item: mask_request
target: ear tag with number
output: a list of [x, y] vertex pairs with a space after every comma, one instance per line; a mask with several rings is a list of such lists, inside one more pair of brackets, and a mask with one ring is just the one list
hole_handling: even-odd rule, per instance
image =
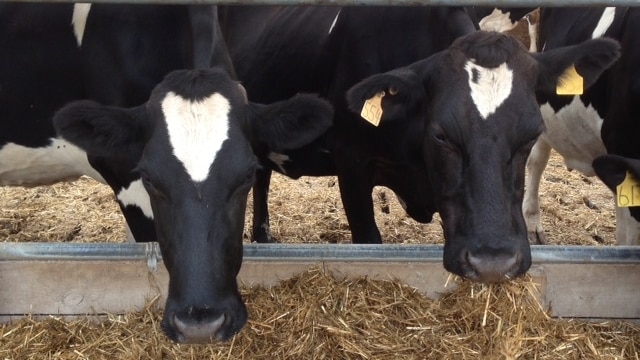
[[627, 172], [624, 181], [616, 187], [616, 201], [618, 207], [631, 207], [640, 206], [640, 182], [631, 175], [631, 173]]
[[380, 122], [383, 112], [381, 103], [382, 99], [385, 95], [384, 91], [379, 92], [371, 98], [366, 100], [361, 111], [361, 117], [374, 126], [378, 126]]
[[578, 74], [576, 70], [574, 65], [570, 65], [560, 77], [557, 84], [556, 93], [559, 95], [579, 95], [583, 94], [584, 86], [584, 82], [582, 76]]

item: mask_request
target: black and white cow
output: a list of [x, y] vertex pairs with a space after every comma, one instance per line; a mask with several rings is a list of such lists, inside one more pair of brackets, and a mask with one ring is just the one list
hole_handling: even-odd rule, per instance
[[[242, 90], [233, 79], [235, 75], [219, 31], [216, 8], [207, 6], [149, 6], [86, 4], [0, 4], [0, 184], [33, 186], [88, 175], [107, 183], [113, 188], [136, 239], [160, 242], [164, 262], [170, 273], [169, 293], [163, 327], [169, 338], [181, 342], [203, 342], [228, 339], [246, 323], [246, 311], [238, 292], [235, 278], [242, 259], [242, 229], [247, 191], [252, 183], [256, 162], [251, 146], [272, 151], [295, 148], [320, 135], [331, 124], [332, 110], [329, 104], [308, 94], [267, 106], [247, 103]], [[182, 68], [208, 68], [215, 63], [217, 70], [179, 71], [171, 74], [151, 92], [170, 70]], [[55, 110], [77, 99], [86, 99], [63, 108], [55, 117], [58, 135], [51, 120]]]
[[[574, 62], [590, 85], [604, 68], [616, 59], [618, 45], [612, 41], [596, 41], [534, 57], [512, 38], [492, 33], [476, 32], [468, 15], [460, 8], [312, 8], [263, 8], [243, 7], [221, 10], [221, 24], [238, 74], [252, 96], [270, 101], [297, 91], [318, 91], [332, 101], [336, 114], [333, 127], [320, 139], [304, 150], [279, 154], [262, 153], [262, 160], [272, 169], [291, 176], [336, 172], [354, 243], [381, 242], [374, 220], [371, 192], [374, 185], [387, 186], [404, 200], [408, 214], [419, 221], [430, 221], [434, 212], [439, 211], [443, 221], [445, 240], [445, 267], [452, 272], [478, 281], [493, 282], [524, 273], [530, 265], [530, 253], [521, 208], [525, 161], [531, 146], [544, 127], [533, 90], [553, 88], [563, 71]], [[377, 94], [383, 114], [379, 128], [365, 121], [360, 117], [363, 102]], [[406, 68], [392, 69], [425, 58], [466, 33], [472, 34], [457, 41], [452, 48]], [[368, 76], [391, 69], [358, 85], [349, 92], [349, 104], [345, 98], [346, 90]]]
[[[640, 25], [640, 7], [601, 8], [547, 8], [541, 10], [540, 31], [540, 43], [544, 52], [560, 47], [579, 43], [588, 39], [604, 37], [620, 40], [622, 50], [620, 59], [600, 77], [598, 81], [581, 95], [561, 96], [554, 92], [538, 94], [546, 129], [533, 149], [527, 166], [529, 173], [523, 207], [530, 238], [533, 242], [545, 242], [545, 234], [540, 220], [539, 185], [552, 148], [562, 155], [568, 168], [578, 170], [588, 176], [597, 174], [592, 165], [594, 159], [607, 153], [633, 159], [640, 159], [640, 144], [633, 135], [640, 135], [640, 71], [637, 65], [640, 61], [639, 33]], [[640, 222], [632, 216], [628, 208], [617, 207], [616, 241], [622, 245], [640, 245]], [[603, 170], [619, 168], [615, 163], [610, 167], [603, 165], [607, 158], [598, 161]], [[603, 179], [609, 176], [598, 173]]]
[[275, 152], [307, 144], [330, 126], [333, 114], [330, 104], [314, 96], [302, 95], [270, 105], [248, 104], [243, 89], [226, 71], [217, 68], [206, 70], [178, 70], [171, 73], [154, 89], [148, 101], [140, 106], [128, 108], [101, 105], [91, 101], [73, 102], [55, 114], [54, 125], [64, 139], [78, 146], [92, 156], [109, 159], [128, 158], [136, 164], [135, 169], [150, 197], [157, 237], [169, 275], [169, 290], [161, 326], [171, 340], [183, 343], [195, 343], [229, 339], [242, 328], [247, 319], [247, 311], [238, 291], [236, 279], [242, 260], [242, 239], [246, 202], [258, 163], [252, 148], [260, 146]]
[[408, 66], [373, 76], [355, 85], [348, 93], [350, 108], [358, 114], [368, 100], [383, 95], [379, 108], [382, 113], [380, 131], [397, 126], [422, 125], [420, 148], [429, 182], [421, 185], [430, 191], [442, 220], [445, 239], [444, 262], [446, 270], [477, 281], [493, 282], [523, 274], [529, 268], [531, 260], [526, 228], [521, 210], [524, 187], [525, 165], [530, 151], [544, 127], [535, 91], [551, 91], [564, 76], [564, 71], [573, 65], [584, 78], [585, 86], [591, 85], [605, 68], [611, 65], [619, 56], [619, 44], [612, 40], [599, 39], [532, 55], [514, 38], [494, 32], [480, 31], [458, 38], [448, 50]]
[[92, 156], [56, 136], [51, 120], [55, 110], [72, 100], [91, 99], [107, 104], [126, 106], [138, 105], [146, 101], [153, 87], [171, 70], [183, 68], [204, 68], [219, 64], [234, 73], [220, 33], [216, 8], [211, 6], [167, 6], [149, 5], [0, 3], [0, 125], [0, 185], [37, 186], [87, 175], [112, 186], [135, 240], [155, 241], [151, 208], [138, 175], [131, 172], [135, 162], [125, 154], [119, 160]]
[[432, 198], [423, 185], [427, 180], [420, 153], [420, 125], [391, 127], [381, 131], [349, 111], [344, 97], [348, 88], [367, 76], [409, 64], [446, 48], [459, 36], [475, 31], [475, 26], [464, 9], [437, 7], [261, 7], [242, 6], [220, 8], [221, 24], [235, 68], [251, 99], [264, 102], [280, 100], [302, 91], [318, 93], [332, 101], [335, 111], [335, 126], [323, 137], [299, 150], [276, 154], [264, 151], [258, 154], [265, 169], [258, 172], [253, 192], [254, 200], [253, 241], [269, 242], [267, 199], [271, 171], [275, 170], [293, 178], [303, 176], [338, 175], [341, 196], [354, 243], [380, 243], [382, 239], [375, 223], [371, 193], [375, 185], [386, 186], [395, 192], [411, 217], [421, 222], [429, 222], [435, 210]]

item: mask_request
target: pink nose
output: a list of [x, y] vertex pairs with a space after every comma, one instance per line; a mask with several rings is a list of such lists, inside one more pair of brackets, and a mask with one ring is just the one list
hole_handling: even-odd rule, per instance
[[520, 263], [520, 257], [516, 254], [501, 254], [497, 255], [483, 254], [468, 254], [467, 261], [472, 271], [467, 277], [472, 280], [485, 283], [496, 283], [505, 281], [514, 278], [517, 273]]
[[225, 322], [225, 315], [223, 314], [216, 318], [205, 317], [201, 319], [194, 319], [192, 318], [184, 319], [174, 314], [174, 322], [177, 340], [180, 343], [189, 343], [193, 344], [200, 343], [211, 343], [216, 341], [216, 334]]

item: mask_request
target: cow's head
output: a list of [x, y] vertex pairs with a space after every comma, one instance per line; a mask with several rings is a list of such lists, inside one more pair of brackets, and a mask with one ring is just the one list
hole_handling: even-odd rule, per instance
[[368, 78], [350, 89], [347, 97], [352, 110], [360, 112], [364, 101], [384, 92], [381, 102], [382, 114], [380, 131], [384, 131], [385, 124], [402, 121], [420, 121], [424, 123], [423, 154], [437, 208], [442, 218], [445, 239], [444, 265], [447, 270], [470, 279], [483, 282], [497, 282], [526, 273], [531, 263], [530, 249], [521, 209], [525, 164], [531, 148], [544, 127], [536, 97], [536, 89], [554, 89], [565, 70], [573, 64], [587, 85], [592, 84], [600, 73], [620, 55], [617, 42], [602, 39], [544, 53], [530, 54], [513, 38], [498, 33], [478, 31], [456, 40], [449, 49], [412, 65]]
[[170, 275], [168, 296], [162, 326], [167, 336], [178, 342], [191, 343], [228, 339], [240, 330], [247, 320], [246, 309], [238, 291], [236, 279], [242, 260], [242, 236], [247, 195], [252, 184], [257, 164], [252, 148], [255, 143], [278, 151], [304, 145], [324, 132], [331, 125], [332, 109], [328, 103], [311, 95], [302, 95], [271, 105], [248, 104], [240, 86], [223, 71], [215, 70], [188, 71], [180, 70], [171, 73], [155, 88], [146, 104], [130, 109], [104, 106], [86, 100], [69, 104], [56, 114], [54, 123], [61, 136], [93, 155], [107, 158], [125, 156], [137, 159], [136, 169], [150, 198], [158, 241], [161, 248], [164, 263]]

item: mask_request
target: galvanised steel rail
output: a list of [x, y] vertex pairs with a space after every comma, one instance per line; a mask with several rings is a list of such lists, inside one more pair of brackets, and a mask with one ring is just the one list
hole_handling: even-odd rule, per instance
[[[405, 6], [481, 6], [504, 7], [559, 7], [606, 6], [640, 6], [640, 0], [91, 0], [86, 3], [124, 3], [147, 4], [209, 4], [232, 5], [315, 5], [338, 6], [384, 6], [388, 5]], [[78, 2], [73, 0], [39, 0], [38, 2]], [[36, 2], [33, 0], [16, 0], [20, 2]]]
[[[342, 261], [357, 262], [361, 261], [400, 262], [442, 262], [443, 245], [416, 245], [394, 244], [373, 245], [335, 244], [244, 244], [244, 261], [277, 261], [282, 262], [293, 261]], [[70, 260], [87, 261], [109, 261], [162, 260], [158, 243], [135, 243], [117, 244], [95, 243], [0, 243], [0, 261], [19, 261], [23, 260], [54, 261]], [[615, 264], [640, 263], [640, 247], [626, 246], [570, 246], [547, 245], [543, 246], [532, 246], [532, 258], [534, 263], [570, 263]]]

